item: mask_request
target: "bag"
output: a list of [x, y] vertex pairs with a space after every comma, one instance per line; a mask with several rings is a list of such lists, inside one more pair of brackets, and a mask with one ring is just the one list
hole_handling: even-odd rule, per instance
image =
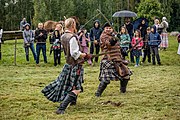
[[125, 66], [122, 62], [118, 64], [116, 62], [114, 65], [116, 70], [119, 76], [124, 77], [130, 75], [130, 71], [126, 65]]

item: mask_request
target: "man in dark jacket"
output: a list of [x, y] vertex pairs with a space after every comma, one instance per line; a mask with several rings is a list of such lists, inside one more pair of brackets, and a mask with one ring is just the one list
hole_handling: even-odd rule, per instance
[[151, 33], [149, 35], [149, 40], [148, 44], [150, 47], [150, 48], [152, 55], [152, 62], [154, 66], [156, 64], [155, 59], [155, 55], [157, 60], [157, 61], [159, 65], [161, 65], [160, 58], [159, 54], [158, 47], [159, 46], [161, 42], [161, 38], [159, 34], [156, 30], [156, 26], [152, 26], [154, 27], [151, 27]]
[[[125, 18], [125, 22], [124, 26], [127, 28], [129, 36], [130, 36], [130, 40], [132, 41], [133, 33], [133, 25], [130, 20], [130, 18]], [[130, 60], [133, 64], [134, 62], [134, 57], [132, 53], [133, 53], [133, 50], [131, 50], [130, 55]], [[132, 48], [131, 43], [129, 47], [131, 49]]]
[[44, 62], [47, 63], [46, 48], [46, 42], [47, 36], [47, 32], [44, 28], [43, 30], [43, 23], [39, 23], [38, 26], [38, 28], [35, 32], [35, 39], [37, 43], [36, 45], [36, 49], [37, 55], [36, 64], [40, 64], [39, 63], [40, 50], [42, 49], [43, 56], [44, 58]]
[[[91, 43], [90, 50], [90, 54], [93, 54], [94, 52], [94, 48], [95, 46], [96, 54], [99, 54], [100, 48], [100, 36], [102, 32], [102, 29], [100, 28], [100, 24], [99, 20], [97, 20], [94, 22], [94, 26], [95, 27], [91, 28], [90, 33], [90, 39]], [[95, 60], [95, 62], [98, 62], [98, 57], [96, 57]]]
[[138, 27], [138, 28], [141, 32], [141, 36], [143, 39], [144, 41], [145, 39], [145, 35], [147, 34], [146, 30], [148, 26], [147, 27], [145, 19], [142, 19], [141, 23]]

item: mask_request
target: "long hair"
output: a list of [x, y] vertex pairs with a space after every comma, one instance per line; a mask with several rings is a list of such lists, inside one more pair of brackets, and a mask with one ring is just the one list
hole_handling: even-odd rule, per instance
[[[135, 32], [138, 32], [139, 36], [138, 36], [140, 39], [141, 35], [141, 31], [137, 29]], [[137, 37], [136, 34], [133, 36]]]
[[125, 29], [125, 33], [123, 34], [128, 34], [128, 31], [126, 27], [124, 26], [123, 25], [120, 29], [120, 34], [122, 34], [122, 32], [121, 32], [123, 28]]

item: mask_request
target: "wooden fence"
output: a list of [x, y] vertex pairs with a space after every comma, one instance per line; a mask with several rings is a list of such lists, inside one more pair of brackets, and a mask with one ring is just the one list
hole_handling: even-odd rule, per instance
[[0, 43], [0, 61], [2, 59], [1, 46], [1, 44], [8, 40], [15, 40], [14, 53], [14, 63], [16, 66], [16, 48], [17, 40], [19, 39], [23, 39], [23, 32], [21, 31], [4, 31], [2, 37], [2, 43]]

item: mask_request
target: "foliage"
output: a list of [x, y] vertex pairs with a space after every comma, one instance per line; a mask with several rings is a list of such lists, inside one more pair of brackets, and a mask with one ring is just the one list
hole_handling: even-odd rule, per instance
[[178, 0], [172, 0], [171, 8], [173, 8], [172, 12], [170, 13], [170, 17], [171, 15], [169, 22], [170, 20], [170, 26], [169, 30], [172, 31], [180, 31], [180, 23], [179, 25], [180, 21], [180, 1]]
[[143, 17], [148, 19], [149, 20], [151, 25], [153, 24], [154, 17], [158, 16], [158, 17], [162, 18], [163, 14], [161, 7], [161, 5], [158, 0], [145, 0], [143, 1], [139, 4], [139, 5], [137, 9], [137, 13], [139, 17]]
[[[19, 24], [23, 17], [27, 18], [27, 20], [33, 27], [34, 28], [36, 27], [38, 22], [44, 22], [48, 20], [53, 20], [55, 21], [64, 20], [64, 16], [68, 17], [72, 16], [76, 16], [79, 17], [81, 25], [85, 24], [87, 21], [97, 14], [97, 9], [99, 9], [104, 13], [107, 18], [115, 23], [115, 27], [119, 28], [119, 25], [123, 23], [122, 19], [120, 24], [120, 19], [116, 18], [112, 18], [113, 13], [117, 11], [128, 9], [132, 11], [137, 12], [139, 17], [146, 17], [152, 22], [153, 17], [156, 16], [160, 18], [163, 16], [166, 16], [171, 24], [169, 30], [180, 30], [180, 28], [176, 24], [180, 22], [179, 13], [180, 9], [180, 5], [179, 0], [123, 0], [69, 0], [0, 0], [0, 9], [1, 7], [0, 15], [1, 17], [0, 22], [0, 26], [2, 26], [4, 30], [18, 30], [19, 28]], [[101, 21], [102, 25], [105, 21], [103, 17], [99, 15], [98, 17], [93, 20], [98, 19]], [[93, 26], [91, 21], [85, 28], [89, 29]], [[144, 2], [147, 1], [147, 3]]]
[[[55, 112], [60, 103], [54, 103], [47, 100], [41, 92], [43, 88], [57, 77], [62, 69], [64, 62], [64, 57], [61, 66], [53, 67], [53, 56], [48, 56], [49, 52], [50, 44], [47, 44], [48, 65], [43, 63], [42, 53], [40, 60], [40, 67], [36, 66], [30, 51], [30, 63], [25, 62], [25, 53], [22, 45], [23, 41], [18, 39], [17, 48], [17, 66], [13, 66], [14, 41], [6, 41], [2, 46], [2, 59], [0, 63], [0, 119], [5, 120], [17, 120], [15, 119], [24, 120], [24, 119], [31, 120], [136, 120], [134, 119], [140, 120], [144, 119], [149, 120], [178, 120], [180, 116], [179, 112], [180, 108], [179, 95], [180, 87], [180, 68], [180, 56], [176, 54], [178, 45], [175, 37], [170, 37], [169, 44], [169, 48], [165, 51], [160, 51], [161, 60], [163, 65], [161, 66], [152, 66], [151, 64], [145, 63], [139, 67], [135, 68], [133, 64], [129, 66], [133, 73], [129, 82], [127, 90], [127, 93], [123, 94], [119, 92], [119, 81], [113, 81], [108, 85], [101, 98], [96, 98], [94, 94], [99, 83], [98, 79], [99, 69], [99, 65], [92, 67], [84, 64], [85, 72], [85, 81], [83, 85], [85, 91], [79, 95], [77, 105], [68, 107], [64, 115], [56, 115]], [[102, 104], [103, 102], [107, 102], [108, 100], [122, 103], [118, 107], [111, 104]]]

